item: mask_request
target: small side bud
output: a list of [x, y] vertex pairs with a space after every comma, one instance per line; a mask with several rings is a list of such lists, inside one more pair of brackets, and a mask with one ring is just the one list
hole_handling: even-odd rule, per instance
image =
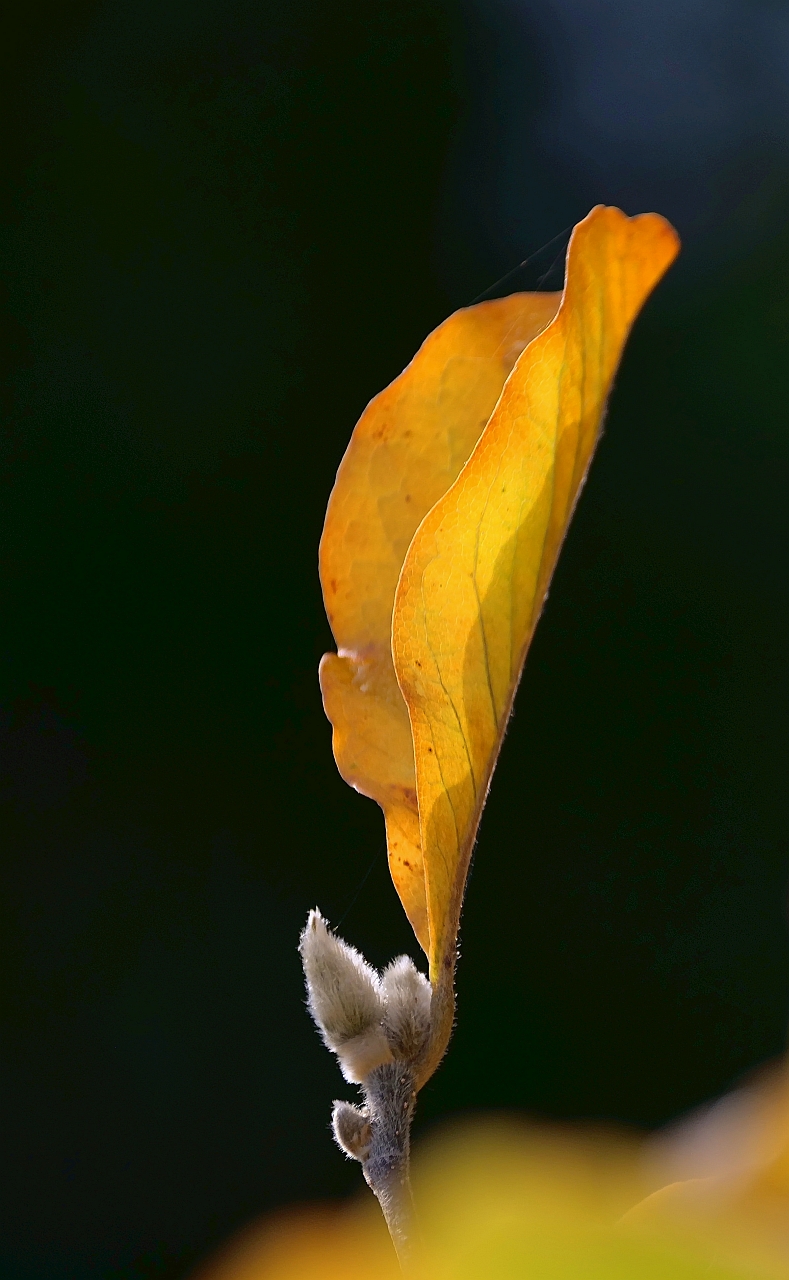
[[384, 1026], [394, 1055], [397, 1059], [413, 1061], [426, 1044], [429, 1035], [432, 991], [429, 981], [417, 968], [408, 956], [400, 956], [389, 965], [382, 975], [380, 989], [384, 1004]]
[[372, 1132], [369, 1118], [364, 1111], [344, 1101], [335, 1101], [332, 1118], [332, 1127], [335, 1139], [340, 1148], [351, 1158], [364, 1162], [369, 1154], [372, 1136]]
[[389, 1043], [382, 1026], [384, 1008], [380, 992], [380, 978], [361, 954], [330, 931], [318, 909], [311, 911], [299, 944], [306, 980], [309, 1009], [327, 1046], [337, 1054], [345, 1078], [351, 1083], [362, 1083], [372, 1068], [392, 1060]]

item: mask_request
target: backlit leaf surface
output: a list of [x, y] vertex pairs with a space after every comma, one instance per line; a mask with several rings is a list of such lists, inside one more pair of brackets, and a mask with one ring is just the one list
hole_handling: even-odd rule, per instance
[[472, 845], [522, 667], [571, 515], [600, 431], [605, 404], [628, 332], [641, 306], [678, 251], [677, 235], [663, 218], [650, 214], [630, 219], [614, 208], [597, 207], [575, 228], [569, 245], [564, 292], [556, 318], [521, 354], [464, 469], [426, 514], [407, 551], [396, 593], [391, 637], [395, 672], [410, 715], [427, 911], [431, 980], [445, 987], [451, 980], [459, 915]]
[[324, 656], [319, 675], [326, 712], [333, 726], [333, 748], [341, 776], [359, 791], [375, 799], [384, 809], [391, 874], [407, 914], [423, 949], [428, 949], [427, 909], [415, 785], [414, 757], [409, 718], [392, 666], [391, 635], [394, 594], [406, 551], [421, 520], [456, 479], [494, 409], [506, 379], [522, 350], [556, 315], [560, 294], [519, 294], [455, 312], [429, 336], [407, 369], [367, 407], [356, 428], [340, 467], [328, 507], [320, 552], [320, 573], [327, 612], [339, 653]]

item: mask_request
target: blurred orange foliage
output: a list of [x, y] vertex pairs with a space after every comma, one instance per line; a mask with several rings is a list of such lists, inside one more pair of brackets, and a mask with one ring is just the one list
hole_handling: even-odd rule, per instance
[[[414, 1186], [422, 1237], [413, 1270], [414, 1280], [778, 1280], [789, 1276], [789, 1074], [784, 1066], [756, 1084], [737, 1092], [661, 1139], [645, 1143], [628, 1134], [530, 1126], [507, 1118], [463, 1125], [426, 1144], [415, 1159]], [[372, 1201], [275, 1220], [249, 1232], [196, 1280], [394, 1280], [400, 1272], [381, 1217]], [[655, 1193], [655, 1188], [666, 1174], [684, 1178]]]

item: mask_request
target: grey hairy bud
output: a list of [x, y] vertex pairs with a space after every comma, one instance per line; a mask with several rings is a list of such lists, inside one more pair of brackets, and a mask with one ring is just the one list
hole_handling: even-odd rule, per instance
[[384, 1005], [384, 1027], [395, 1058], [412, 1062], [425, 1046], [429, 1035], [432, 989], [426, 977], [418, 971], [412, 960], [407, 956], [399, 956], [385, 969], [381, 977], [380, 990]]
[[309, 1008], [327, 1046], [337, 1054], [345, 1078], [352, 1083], [361, 1083], [373, 1068], [391, 1060], [389, 1042], [382, 1026], [384, 1006], [380, 990], [380, 978], [360, 953], [330, 931], [319, 910], [311, 911], [299, 945], [306, 980]]
[[340, 1147], [349, 1157], [364, 1162], [369, 1155], [372, 1133], [369, 1117], [363, 1110], [344, 1101], [335, 1101], [332, 1118], [332, 1126], [335, 1139]]

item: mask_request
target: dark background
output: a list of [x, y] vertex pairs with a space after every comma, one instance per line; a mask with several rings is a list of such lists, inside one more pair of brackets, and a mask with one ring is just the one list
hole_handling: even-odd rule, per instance
[[233, 1230], [278, 1202], [343, 1194], [361, 1183], [326, 1132], [331, 1098], [350, 1095], [304, 1013], [296, 936], [315, 902], [378, 964], [414, 944], [385, 870], [381, 815], [336, 776], [315, 673], [330, 638], [319, 595], [315, 553], [334, 472], [358, 414], [440, 320], [601, 201], [671, 216], [685, 240], [684, 255], [639, 322], [619, 377], [604, 437], [533, 647], [479, 841], [464, 917], [458, 1028], [449, 1058], [422, 1097], [417, 1129], [484, 1107], [656, 1126], [718, 1092], [784, 1046], [788, 984], [786, 760], [789, 488], [789, 10], [784, 4], [715, 0], [445, 0], [143, 0], [16, 5], [1, 36], [5, 153], [2, 168], [2, 626], [0, 630], [0, 838], [2, 842], [2, 1257], [3, 1280], [177, 1280]]

